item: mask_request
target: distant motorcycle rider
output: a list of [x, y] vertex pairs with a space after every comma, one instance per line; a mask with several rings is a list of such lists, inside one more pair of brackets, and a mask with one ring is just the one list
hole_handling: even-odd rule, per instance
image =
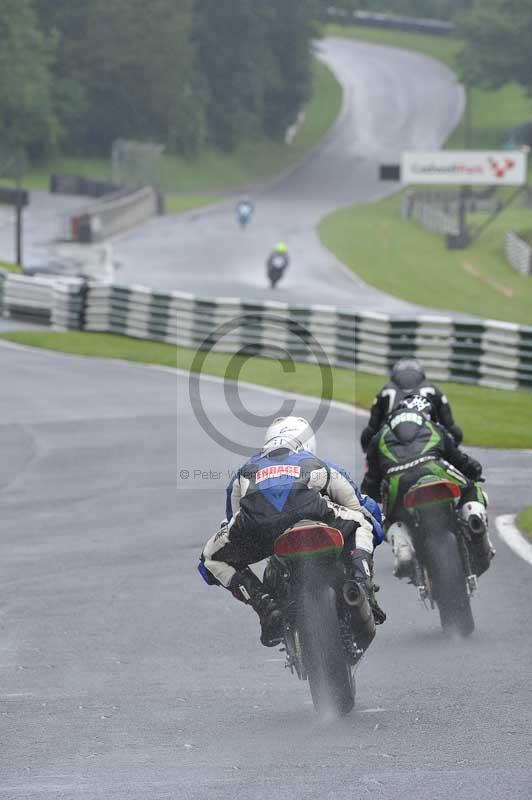
[[306, 419], [291, 416], [277, 418], [268, 429], [262, 450], [243, 465], [230, 485], [232, 516], [206, 544], [201, 555], [199, 570], [207, 583], [221, 585], [230, 590], [235, 598], [251, 605], [258, 615], [261, 626], [261, 642], [269, 647], [282, 641], [281, 614], [275, 600], [249, 566], [273, 554], [275, 540], [290, 527], [303, 519], [320, 521], [335, 527], [343, 534], [354, 577], [365, 589], [377, 623], [384, 622], [386, 617], [375, 601], [373, 579], [373, 549], [384, 539], [379, 523], [362, 503], [358, 489], [346, 473], [315, 455], [315, 437]]
[[378, 392], [373, 402], [368, 423], [361, 435], [361, 446], [365, 453], [372, 437], [379, 431], [389, 415], [393, 412], [406, 397], [418, 394], [430, 400], [432, 407], [432, 418], [446, 429], [452, 436], [456, 445], [460, 445], [463, 437], [462, 430], [454, 421], [450, 405], [447, 398], [435, 384], [426, 379], [424, 368], [418, 360], [413, 358], [403, 358], [396, 362], [391, 373], [391, 380]]
[[241, 227], [244, 228], [251, 218], [253, 214], [255, 208], [253, 203], [250, 199], [246, 197], [237, 203], [236, 210], [237, 219]]
[[487, 570], [494, 552], [488, 536], [487, 497], [480, 487], [482, 468], [481, 464], [456, 446], [452, 437], [444, 427], [431, 420], [432, 406], [429, 400], [419, 395], [405, 399], [393, 412], [381, 431], [372, 438], [367, 451], [368, 469], [360, 488], [377, 501], [381, 501], [384, 493], [386, 521], [386, 538], [392, 545], [395, 558], [395, 574], [399, 577], [408, 575], [413, 550], [408, 531], [408, 515], [402, 504], [403, 495], [423, 476], [432, 475], [445, 478], [460, 487], [460, 514], [469, 531], [476, 575], [480, 575]]
[[266, 266], [268, 277], [273, 288], [277, 282], [281, 279], [289, 265], [290, 261], [287, 247], [285, 243], [279, 242], [267, 259]]

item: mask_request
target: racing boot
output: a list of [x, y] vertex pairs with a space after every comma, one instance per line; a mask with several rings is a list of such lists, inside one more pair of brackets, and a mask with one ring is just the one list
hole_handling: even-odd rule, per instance
[[414, 563], [415, 553], [411, 537], [407, 527], [403, 521], [396, 521], [390, 525], [386, 533], [386, 539], [391, 544], [394, 557], [394, 575], [398, 578], [408, 577], [412, 578], [414, 571]]
[[488, 520], [486, 508], [481, 502], [476, 501], [465, 502], [461, 510], [461, 516], [467, 526], [470, 538], [470, 546], [472, 566], [476, 575], [479, 576], [487, 571], [496, 552], [489, 538], [488, 531]]
[[249, 567], [238, 572], [233, 576], [229, 589], [237, 599], [251, 606], [258, 615], [261, 627], [260, 641], [264, 646], [273, 647], [283, 641], [282, 615], [274, 599], [266, 590], [263, 584]]
[[375, 624], [379, 625], [385, 622], [386, 618], [386, 614], [380, 607], [375, 598], [375, 593], [376, 589], [373, 576], [373, 560], [368, 552], [360, 548], [355, 548], [351, 553], [351, 557], [353, 569], [353, 575], [355, 582], [363, 587], [367, 596], [373, 615]]

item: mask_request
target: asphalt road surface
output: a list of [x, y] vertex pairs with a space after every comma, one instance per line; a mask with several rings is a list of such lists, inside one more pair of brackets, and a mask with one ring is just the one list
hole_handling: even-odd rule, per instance
[[[442, 64], [420, 54], [341, 39], [327, 38], [319, 46], [322, 59], [333, 69], [345, 92], [342, 115], [324, 143], [288, 176], [253, 195], [257, 211], [244, 233], [237, 228], [233, 203], [178, 218], [154, 219], [141, 228], [115, 241], [116, 258], [124, 265], [118, 276], [121, 282], [146, 284], [152, 287], [188, 291], [205, 296], [229, 296], [266, 299], [272, 298], [294, 303], [325, 303], [348, 309], [366, 308], [400, 314], [413, 313], [418, 307], [376, 291], [343, 267], [321, 244], [314, 227], [327, 214], [340, 206], [375, 200], [392, 191], [391, 185], [378, 182], [379, 163], [396, 163], [404, 149], [438, 149], [458, 123], [463, 109], [463, 91], [454, 74]], [[285, 240], [292, 258], [291, 266], [275, 291], [270, 290], [265, 273], [266, 257], [278, 240]]]
[[[380, 600], [390, 617], [358, 670], [357, 708], [347, 719], [329, 725], [318, 721], [307, 688], [284, 670], [282, 653], [260, 647], [255, 616], [220, 589], [206, 587], [195, 571], [199, 551], [223, 515], [225, 483], [242, 458], [213, 441], [197, 423], [188, 394], [187, 378], [168, 371], [32, 351], [2, 345], [0, 500], [3, 524], [0, 545], [0, 798], [52, 800], [270, 800], [318, 800], [341, 797], [515, 800], [531, 796], [529, 667], [532, 647], [530, 636], [530, 567], [499, 541], [496, 561], [473, 604], [478, 630], [468, 642], [444, 640], [435, 614], [420, 608], [412, 589], [392, 577], [390, 549], [383, 544], [377, 558]], [[380, 159], [391, 160], [405, 146], [437, 146], [460, 111], [461, 93], [446, 69], [417, 55], [328, 40], [323, 54], [347, 86], [345, 113], [326, 143], [291, 176], [262, 194], [251, 229], [240, 235], [226, 208], [151, 224], [116, 244], [138, 254], [124, 270], [126, 280], [220, 295], [266, 296], [261, 265], [273, 240], [287, 239], [295, 263], [278, 293], [290, 301], [350, 303], [397, 312], [409, 307], [356, 284], [320, 247], [311, 226], [333, 206], [380, 196], [374, 168]], [[531, 453], [475, 452], [486, 466], [492, 516], [515, 512], [530, 499]], [[346, 465], [360, 479], [363, 467], [355, 446], [362, 418], [335, 408], [318, 431], [320, 453]], [[259, 443], [265, 420], [246, 425], [242, 410], [228, 410], [223, 385], [211, 380], [201, 387], [205, 411], [215, 429], [243, 444]], [[257, 415], [273, 415], [282, 402], [276, 394], [242, 387], [242, 406]], [[313, 417], [314, 400], [298, 401], [295, 412]]]
[[[199, 551], [223, 514], [226, 477], [242, 460], [214, 443], [200, 428], [189, 402], [187, 378], [168, 371], [1, 346], [0, 350], [2, 443], [0, 507], [2, 515], [0, 637], [0, 798], [52, 800], [267, 800], [324, 800], [347, 797], [512, 800], [531, 797], [530, 728], [530, 567], [499, 541], [496, 560], [473, 603], [478, 629], [469, 641], [448, 641], [440, 634], [436, 615], [422, 609], [411, 588], [391, 577], [391, 551], [383, 544], [376, 558], [381, 602], [390, 615], [359, 668], [356, 711], [340, 722], [321, 724], [312, 708], [308, 687], [285, 671], [281, 652], [260, 647], [255, 615], [220, 589], [207, 587], [195, 571]], [[492, 515], [514, 512], [528, 500], [532, 474], [530, 453], [475, 452], [485, 463]], [[332, 409], [317, 435], [320, 453], [346, 465], [359, 478], [362, 466], [354, 444], [362, 418]], [[200, 391], [205, 410], [216, 429], [244, 444], [259, 443], [262, 429], [240, 421], [226, 405], [222, 384], [208, 380]], [[241, 402], [255, 416], [275, 413], [282, 401], [276, 394], [242, 387]], [[295, 411], [312, 417], [316, 403], [308, 399], [297, 403]]]

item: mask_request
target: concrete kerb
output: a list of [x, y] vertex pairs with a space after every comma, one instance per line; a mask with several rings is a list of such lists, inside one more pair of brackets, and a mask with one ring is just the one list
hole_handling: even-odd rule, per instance
[[517, 515], [511, 514], [509, 515], [501, 515], [497, 517], [495, 523], [498, 534], [502, 541], [512, 549], [515, 554], [532, 566], [532, 544], [526, 540], [524, 536], [515, 524]]

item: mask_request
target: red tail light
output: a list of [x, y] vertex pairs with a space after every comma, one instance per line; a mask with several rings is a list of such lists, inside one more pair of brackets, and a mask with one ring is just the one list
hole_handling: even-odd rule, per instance
[[444, 502], [448, 502], [460, 497], [461, 491], [459, 486], [449, 481], [435, 481], [433, 482], [414, 486], [406, 494], [404, 500], [404, 504], [407, 508]]
[[324, 554], [328, 552], [338, 552], [342, 550], [344, 545], [343, 535], [336, 529], [325, 525], [309, 525], [290, 529], [276, 539], [274, 546], [274, 551], [277, 556], [296, 557], [317, 553]]

